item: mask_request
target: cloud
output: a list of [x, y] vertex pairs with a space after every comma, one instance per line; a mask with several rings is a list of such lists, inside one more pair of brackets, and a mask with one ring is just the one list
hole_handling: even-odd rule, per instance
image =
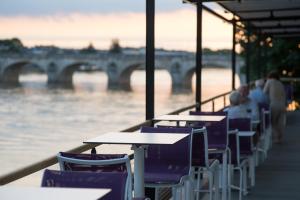
[[[112, 38], [118, 38], [123, 46], [131, 46], [136, 47], [145, 46], [145, 12], [119, 12], [121, 13], [87, 14], [80, 13], [64, 14], [58, 14], [51, 16], [42, 16], [38, 17], [28, 16], [0, 17], [0, 25], [5, 28], [0, 30], [0, 38], [5, 38], [18, 37], [27, 45], [31, 46], [40, 44], [47, 45], [53, 44], [59, 46], [81, 48], [86, 46], [91, 42], [98, 48], [105, 49], [109, 47]], [[157, 48], [175, 49], [195, 51], [196, 45], [196, 14], [195, 10], [185, 9], [170, 11], [158, 12], [156, 16], [155, 37], [155, 44]], [[203, 46], [216, 49], [221, 48], [231, 48], [232, 27], [204, 11], [203, 18]]]
[[[0, 0], [0, 15], [5, 16], [27, 15], [32, 16], [38, 16], [53, 15], [61, 13], [65, 14], [76, 13], [93, 14], [97, 14], [121, 12], [145, 12], [145, 4], [146, 0], [85, 0]], [[168, 11], [175, 10], [188, 7], [192, 8], [192, 5], [183, 4], [181, 0], [156, 0], [156, 11]]]

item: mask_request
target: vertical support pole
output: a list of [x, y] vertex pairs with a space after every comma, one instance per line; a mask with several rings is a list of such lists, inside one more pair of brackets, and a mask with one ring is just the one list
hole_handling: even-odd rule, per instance
[[247, 29], [247, 39], [246, 54], [246, 83], [249, 84], [250, 80], [250, 31], [249, 24], [248, 22]]
[[236, 37], [235, 39], [236, 31], [236, 22], [234, 18], [232, 23], [233, 27], [233, 31], [232, 35], [233, 33], [232, 40], [232, 90], [235, 90], [235, 82], [236, 66]]
[[154, 80], [155, 60], [155, 43], [154, 36], [155, 30], [154, 32], [155, 22], [155, 0], [146, 0], [146, 120], [151, 120], [154, 116], [154, 102], [155, 98], [154, 97]]
[[263, 40], [262, 52], [262, 56], [263, 62], [262, 61], [263, 69], [263, 78], [266, 78], [267, 74], [267, 61], [266, 63], [267, 58], [267, 54], [265, 46], [265, 38], [266, 37], [262, 36]]
[[257, 58], [258, 62], [257, 65], [258, 65], [257, 69], [257, 73], [258, 79], [261, 79], [263, 77], [263, 73], [262, 69], [263, 69], [262, 63], [261, 59], [262, 61], [262, 53], [261, 38], [262, 38], [261, 35], [261, 31], [259, 31], [258, 36], [258, 60]]
[[195, 96], [196, 104], [196, 111], [201, 111], [201, 103], [202, 99], [201, 96], [202, 90], [201, 86], [202, 72], [202, 0], [197, 0], [197, 33], [196, 46], [196, 98]]

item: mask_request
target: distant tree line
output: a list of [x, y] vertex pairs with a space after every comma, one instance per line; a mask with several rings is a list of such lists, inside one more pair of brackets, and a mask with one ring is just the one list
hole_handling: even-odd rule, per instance
[[[16, 53], [20, 53], [24, 52], [27, 48], [22, 44], [21, 40], [17, 38], [12, 38], [14, 39], [8, 39], [0, 40], [0, 52]], [[114, 54], [119, 54], [123, 52], [124, 50], [129, 49], [133, 49], [135, 48], [125, 47], [121, 47], [119, 39], [115, 38], [111, 40], [110, 48], [109, 46], [108, 52]], [[92, 54], [96, 53], [101, 50], [97, 50], [92, 42], [90, 42], [87, 47], [77, 50], [80, 52], [78, 53], [87, 54]], [[231, 54], [231, 50], [230, 49], [226, 49], [214, 50], [208, 48], [204, 48], [203, 51], [204, 54]], [[48, 46], [38, 45], [33, 48], [47, 50], [49, 54], [57, 52], [62, 49], [53, 45]], [[171, 51], [172, 53], [172, 50], [166, 50], [162, 48], [158, 48], [155, 50], [162, 51]]]

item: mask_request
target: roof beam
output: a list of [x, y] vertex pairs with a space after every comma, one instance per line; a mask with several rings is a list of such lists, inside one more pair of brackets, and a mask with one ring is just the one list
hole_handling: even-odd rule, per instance
[[270, 32], [263, 32], [262, 30], [262, 34], [273, 35], [297, 35], [295, 34], [299, 35], [300, 33], [300, 31], [284, 31]]
[[282, 29], [295, 28], [299, 28], [300, 30], [300, 24], [298, 25], [285, 25], [277, 24], [279, 25], [269, 26], [257, 26], [257, 25], [254, 27], [252, 28], [257, 29]]
[[208, 12], [221, 19], [229, 23], [232, 23], [232, 20], [229, 20], [217, 13], [208, 7], [204, 5], [202, 5], [202, 8]]
[[263, 29], [278, 29], [293, 28], [300, 28], [300, 24], [294, 25], [284, 25], [278, 24], [280, 25], [270, 26], [257, 26], [254, 28]]
[[266, 9], [250, 10], [239, 10], [235, 12], [242, 13], [251, 13], [266, 12], [271, 12], [290, 11], [300, 10], [300, 7], [295, 7], [293, 8], [287, 8], [271, 9]]
[[286, 20], [300, 20], [300, 15], [296, 15], [298, 16], [286, 16], [278, 17], [274, 16], [266, 17], [259, 17], [247, 18], [243, 18], [237, 19], [237, 21], [244, 22], [259, 21], [271, 21]]

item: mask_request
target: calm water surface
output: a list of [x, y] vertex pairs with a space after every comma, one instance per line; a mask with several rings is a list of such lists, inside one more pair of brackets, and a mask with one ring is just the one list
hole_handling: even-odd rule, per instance
[[[116, 131], [124, 129], [143, 121], [145, 117], [145, 71], [135, 71], [131, 78], [132, 92], [112, 91], [107, 91], [107, 77], [103, 72], [89, 73], [76, 73], [74, 76], [74, 89], [70, 90], [62, 89], [48, 89], [46, 84], [47, 78], [43, 75], [23, 75], [20, 77], [21, 87], [14, 89], [0, 89], [0, 158], [1, 162], [0, 169], [0, 175], [7, 173], [56, 154], [57, 152], [70, 149], [77, 146], [81, 145], [83, 140], [94, 137], [109, 131]], [[172, 94], [171, 89], [171, 79], [168, 73], [164, 71], [156, 71], [155, 102], [155, 115], [164, 114], [171, 111], [194, 103], [194, 92], [186, 94]], [[231, 71], [227, 69], [204, 69], [203, 74], [203, 100], [230, 90], [231, 88]], [[129, 146], [122, 146], [106, 145], [98, 149], [98, 152], [116, 152], [130, 151]]]

